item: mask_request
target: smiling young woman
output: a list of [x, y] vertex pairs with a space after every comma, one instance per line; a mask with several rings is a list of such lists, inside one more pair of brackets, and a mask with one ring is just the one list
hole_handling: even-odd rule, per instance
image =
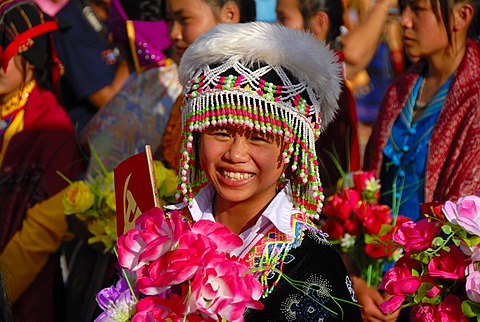
[[[309, 33], [272, 24], [261, 23], [219, 24], [200, 36], [184, 53], [179, 70], [179, 80], [185, 88], [182, 109], [182, 151], [179, 170], [183, 203], [171, 207], [181, 210], [183, 215], [191, 221], [208, 220], [219, 222], [241, 237], [243, 244], [231, 253], [245, 260], [264, 288], [263, 310], [249, 310], [244, 314], [245, 321], [295, 321], [299, 319], [333, 321], [360, 321], [361, 317], [348, 274], [340, 257], [313, 223], [311, 218], [317, 218], [322, 208], [323, 192], [319, 176], [319, 170], [314, 141], [321, 136], [321, 127], [325, 126], [334, 118], [340, 87], [340, 68], [333, 53]], [[299, 309], [308, 306], [309, 310]]]

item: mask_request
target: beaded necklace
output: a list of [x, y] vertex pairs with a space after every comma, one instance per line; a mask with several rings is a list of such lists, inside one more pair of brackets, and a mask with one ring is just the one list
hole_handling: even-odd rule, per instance
[[0, 105], [0, 119], [3, 120], [24, 107], [27, 101], [29, 96], [36, 84], [36, 80], [32, 80], [32, 81], [22, 88], [22, 90], [17, 93], [17, 95], [12, 96], [8, 101]]

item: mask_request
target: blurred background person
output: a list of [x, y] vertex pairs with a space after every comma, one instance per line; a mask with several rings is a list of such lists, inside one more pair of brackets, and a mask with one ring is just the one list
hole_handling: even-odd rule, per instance
[[[172, 42], [172, 49], [180, 60], [183, 54], [190, 44], [201, 34], [217, 24], [222, 23], [238, 23], [254, 21], [256, 16], [255, 0], [167, 0], [167, 5], [166, 10], [169, 29], [169, 35]], [[162, 146], [155, 153], [155, 157], [163, 159], [168, 167], [178, 170], [180, 159], [181, 140], [180, 136], [181, 130], [181, 107], [183, 95], [180, 95], [176, 101], [171, 113], [164, 135]]]
[[[325, 131], [315, 144], [319, 163], [319, 170], [326, 197], [335, 193], [337, 182], [342, 176], [342, 171], [348, 172], [360, 169], [360, 155], [357, 128], [357, 119], [355, 101], [349, 88], [342, 82], [341, 92], [338, 102], [340, 108], [332, 122], [327, 126]], [[337, 56], [342, 60], [343, 54], [338, 43], [341, 32], [340, 29], [343, 24], [344, 9], [341, 0], [277, 0], [276, 11], [278, 22], [288, 27], [308, 30], [314, 34], [317, 39], [327, 42], [332, 49], [337, 49]]]
[[[478, 40], [480, 25], [479, 13], [480, 2], [471, 0], [451, 1], [429, 0], [420, 1], [400, 0], [400, 7], [404, 42], [407, 55], [416, 63], [390, 85], [383, 100], [365, 155], [365, 168], [374, 170], [382, 185], [380, 202], [389, 205], [394, 213], [406, 216], [415, 221], [421, 218], [419, 205], [424, 202], [454, 200], [463, 195], [471, 194], [480, 188], [479, 168], [480, 160], [480, 129], [477, 121], [480, 116], [480, 54]], [[377, 306], [383, 301], [377, 290], [365, 288], [365, 294], [370, 297], [371, 320], [377, 319], [380, 312]]]
[[67, 226], [61, 202], [63, 195], [61, 191], [69, 183], [56, 172], [73, 181], [83, 170], [74, 129], [68, 116], [55, 95], [61, 71], [61, 63], [58, 59], [52, 41], [52, 32], [58, 29], [58, 22], [42, 12], [33, 2], [16, 0], [0, 3], [0, 40], [1, 52], [0, 91], [0, 202], [0, 219], [0, 263], [15, 321], [64, 321], [64, 294], [57, 250], [60, 246], [67, 232]]
[[[103, 173], [102, 167], [111, 172], [120, 162], [136, 153], [144, 151], [147, 144], [155, 148], [161, 144], [165, 128], [173, 105], [181, 90], [177, 77], [177, 66], [168, 56], [170, 41], [168, 37], [167, 23], [164, 19], [165, 2], [161, 0], [112, 0], [110, 4], [108, 23], [112, 41], [119, 50], [123, 61], [128, 67], [128, 77], [121, 88], [89, 121], [80, 134], [80, 143], [86, 155], [90, 155], [88, 168], [85, 174], [87, 180]], [[78, 238], [69, 243], [69, 274], [67, 282], [68, 307], [69, 321], [87, 321], [93, 316], [96, 307], [95, 294], [102, 288], [112, 272], [115, 258], [111, 253], [105, 254], [102, 248], [87, 244], [86, 229], [82, 222], [73, 217], [70, 222]]]
[[151, 145], [153, 150], [161, 144], [165, 128], [168, 121], [173, 104], [182, 91], [177, 78], [177, 64], [169, 57], [171, 43], [168, 36], [168, 28], [167, 23], [164, 19], [165, 9], [165, 1], [161, 0], [116, 0], [111, 3], [109, 23], [109, 29], [114, 42], [128, 66], [130, 75], [122, 87], [109, 102], [105, 104], [89, 122], [80, 135], [80, 141], [85, 150], [89, 150], [98, 155], [99, 160], [91, 156], [86, 176], [93, 176], [102, 171], [98, 161], [109, 171], [122, 161], [132, 155], [145, 150], [145, 145]]
[[403, 72], [405, 67], [404, 50], [402, 40], [402, 32], [398, 20], [398, 8], [396, 0], [390, 1], [357, 0], [348, 2], [348, 24], [346, 24], [345, 34], [341, 39], [344, 50], [349, 52], [347, 69], [348, 79], [347, 83], [353, 92], [357, 105], [357, 112], [359, 123], [359, 134], [362, 154], [371, 133], [371, 128], [376, 119], [381, 101], [390, 83]]
[[[67, 109], [78, 134], [94, 114], [112, 98], [122, 86], [129, 74], [127, 63], [123, 62], [118, 51], [109, 40], [109, 33], [107, 24], [109, 0], [69, 0], [56, 14], [57, 18], [70, 26], [64, 33], [55, 33], [54, 38], [58, 53], [65, 67], [65, 74], [62, 80], [62, 102]], [[41, 2], [50, 2], [53, 0], [35, 0]]]

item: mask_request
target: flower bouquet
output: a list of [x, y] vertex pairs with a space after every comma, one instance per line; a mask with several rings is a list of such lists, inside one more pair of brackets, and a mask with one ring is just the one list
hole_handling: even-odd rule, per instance
[[246, 308], [262, 309], [263, 305], [257, 300], [262, 296], [263, 289], [261, 284], [248, 269], [248, 264], [241, 259], [231, 256], [230, 252], [242, 245], [242, 240], [222, 224], [204, 220], [191, 224], [176, 210], [167, 217], [158, 207], [139, 216], [135, 223], [135, 227], [119, 238], [117, 242], [118, 261], [123, 275], [116, 285], [101, 291], [97, 296], [97, 302], [104, 311], [95, 321], [243, 321], [243, 314]]
[[[102, 172], [96, 176], [93, 180], [81, 180], [73, 182], [69, 181], [70, 185], [66, 190], [62, 201], [66, 215], [74, 215], [81, 220], [86, 222], [88, 231], [93, 235], [88, 240], [89, 244], [96, 243], [103, 243], [106, 252], [111, 251], [115, 245], [117, 238], [116, 220], [117, 222], [114, 182], [114, 175], [113, 171], [108, 171], [102, 166]], [[155, 174], [158, 192], [162, 204], [174, 203], [177, 184], [177, 173], [173, 170], [165, 168], [162, 162], [158, 161], [154, 161]]]
[[379, 307], [387, 314], [403, 307], [412, 307], [411, 314], [413, 321], [467, 321], [471, 318], [480, 322], [480, 198], [476, 196], [465, 196], [454, 202], [448, 201], [444, 204], [428, 204], [423, 207], [429, 210], [423, 212], [425, 218], [417, 222], [410, 221], [403, 224], [393, 236], [394, 241], [403, 246], [406, 252], [397, 262], [394, 267], [387, 271], [379, 287], [393, 296]]
[[320, 223], [321, 229], [328, 234], [331, 243], [339, 246], [342, 253], [348, 256], [349, 262], [347, 266], [354, 266], [354, 270], [366, 281], [368, 285], [378, 286], [382, 280], [384, 263], [400, 257], [402, 249], [396, 244], [392, 242], [392, 236], [401, 223], [408, 219], [399, 215], [395, 220], [392, 216], [391, 208], [385, 205], [378, 204], [380, 185], [374, 176], [373, 172], [357, 172], [345, 175], [339, 182], [340, 190], [328, 199], [323, 210], [323, 217]]

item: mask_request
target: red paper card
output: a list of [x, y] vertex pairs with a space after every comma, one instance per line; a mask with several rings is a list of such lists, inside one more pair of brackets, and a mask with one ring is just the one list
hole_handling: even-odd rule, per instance
[[117, 232], [118, 236], [125, 234], [129, 229], [133, 228], [136, 218], [144, 212], [148, 212], [151, 208], [159, 206], [159, 202], [152, 156], [150, 146], [147, 145], [145, 151], [132, 156], [120, 163], [114, 170], [115, 193], [116, 201], [117, 223]]

